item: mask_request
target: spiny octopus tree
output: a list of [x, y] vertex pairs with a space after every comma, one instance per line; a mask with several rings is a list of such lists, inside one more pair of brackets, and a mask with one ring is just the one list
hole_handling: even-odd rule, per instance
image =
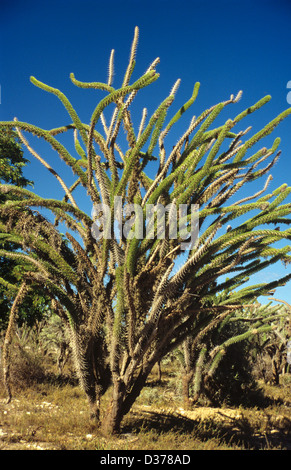
[[[290, 246], [273, 246], [277, 243], [290, 239], [291, 229], [276, 230], [265, 227], [270, 224], [290, 224], [290, 203], [282, 204], [291, 190], [286, 184], [266, 194], [272, 175], [268, 176], [256, 193], [235, 200], [236, 193], [247, 184], [267, 175], [278, 158], [280, 139], [276, 138], [270, 148], [262, 147], [252, 153], [253, 147], [291, 113], [290, 107], [250, 137], [246, 137], [251, 128], [234, 131], [243, 119], [258, 110], [271, 99], [267, 96], [221, 125], [215, 125], [225, 107], [238, 103], [242, 93], [212, 106], [197, 116], [192, 117], [184, 133], [168, 151], [168, 135], [197, 98], [200, 83], [196, 83], [191, 97], [177, 112], [168, 118], [180, 81], [175, 83], [169, 94], [149, 118], [145, 107], [141, 113], [141, 119], [135, 127], [131, 118], [131, 106], [136, 95], [158, 79], [157, 67], [158, 57], [139, 79], [132, 80], [139, 32], [136, 27], [128, 65], [120, 89], [112, 86], [114, 51], [110, 54], [108, 83], [78, 81], [72, 73], [70, 79], [79, 88], [100, 90], [106, 94], [96, 106], [88, 124], [83, 123], [72, 105], [62, 92], [31, 77], [31, 83], [56, 96], [66, 108], [70, 120], [62, 126], [47, 130], [19, 120], [0, 123], [5, 129], [15, 129], [28, 151], [54, 175], [63, 190], [63, 199], [43, 197], [25, 188], [4, 184], [0, 188], [6, 202], [0, 206], [1, 238], [17, 245], [19, 249], [13, 253], [1, 249], [1, 255], [16, 259], [25, 267], [20, 285], [5, 285], [16, 293], [3, 349], [4, 377], [9, 399], [11, 395], [9, 366], [10, 344], [18, 307], [28, 291], [41, 285], [51, 297], [52, 306], [70, 331], [73, 356], [80, 383], [88, 398], [92, 415], [103, 429], [110, 433], [119, 432], [122, 419], [132, 406], [144, 386], [153, 367], [161, 358], [191, 335], [198, 334], [212, 322], [218, 323], [220, 316], [288, 281], [291, 273], [275, 282], [250, 286], [246, 284], [251, 275], [280, 260], [287, 264], [290, 260]], [[25, 132], [45, 140], [73, 172], [75, 179], [71, 185], [29, 144]], [[60, 141], [60, 136], [71, 131], [74, 148], [70, 152]], [[109, 388], [111, 395], [109, 408], [100, 412], [101, 397]], [[231, 289], [233, 294], [216, 305], [213, 300], [223, 289]], [[84, 197], [88, 199], [92, 212], [83, 210]], [[59, 223], [67, 226], [65, 235], [61, 233]], [[110, 121], [105, 115], [111, 111]]]

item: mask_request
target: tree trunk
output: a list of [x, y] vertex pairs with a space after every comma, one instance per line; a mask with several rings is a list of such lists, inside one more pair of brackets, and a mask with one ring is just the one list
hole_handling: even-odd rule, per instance
[[97, 393], [95, 383], [92, 382], [91, 384], [85, 384], [85, 386], [83, 386], [85, 392], [88, 400], [90, 412], [90, 419], [98, 426], [100, 423], [100, 395], [101, 394]]
[[76, 373], [81, 387], [85, 393], [88, 400], [90, 411], [90, 419], [94, 421], [96, 425], [100, 425], [100, 403], [101, 397], [107, 390], [111, 382], [111, 373], [108, 364], [104, 361], [100, 361], [100, 358], [105, 357], [104, 346], [101, 341], [98, 341], [98, 336], [93, 336], [86, 341], [80, 339], [80, 336], [73, 332], [71, 339], [71, 343]]
[[158, 368], [158, 382], [160, 383], [162, 379], [161, 363], [161, 361], [159, 361], [157, 362]]
[[112, 399], [110, 404], [107, 410], [105, 418], [102, 424], [102, 431], [106, 434], [120, 434], [120, 425], [123, 417], [125, 413], [124, 406], [123, 407], [124, 401], [125, 387], [123, 381], [118, 377], [113, 377], [113, 388]]
[[278, 348], [275, 354], [272, 359], [272, 366], [273, 378], [273, 382], [275, 385], [279, 385], [280, 381], [280, 376], [282, 372], [283, 358], [280, 348]]
[[124, 383], [119, 376], [113, 377], [113, 390], [111, 402], [107, 410], [105, 418], [101, 425], [102, 431], [106, 434], [116, 434], [120, 433], [120, 426], [123, 418], [131, 409], [138, 396], [145, 385], [148, 376], [153, 366], [151, 365], [145, 370], [140, 372], [140, 373], [135, 379], [133, 383]]
[[189, 372], [185, 372], [182, 379], [182, 390], [184, 407], [185, 409], [189, 409], [191, 408], [190, 393], [190, 385], [193, 378], [193, 372], [191, 371]]
[[279, 369], [275, 358], [273, 358], [272, 361], [272, 381], [274, 385], [279, 385]]

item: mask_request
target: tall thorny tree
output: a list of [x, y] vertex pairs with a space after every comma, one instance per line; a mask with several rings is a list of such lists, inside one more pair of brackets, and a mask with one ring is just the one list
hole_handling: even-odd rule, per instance
[[[273, 283], [242, 287], [252, 274], [279, 260], [290, 262], [290, 246], [274, 247], [275, 242], [290, 239], [291, 229], [278, 231], [262, 227], [268, 224], [290, 224], [290, 203], [283, 204], [291, 189], [285, 184], [266, 195], [271, 175], [256, 194], [229, 202], [240, 188], [267, 174], [278, 159], [280, 138], [276, 138], [270, 149], [263, 147], [248, 156], [249, 151], [291, 113], [291, 108], [282, 113], [251, 137], [245, 138], [250, 129], [234, 132], [234, 128], [244, 118], [260, 108], [270, 100], [269, 95], [218, 127], [210, 128], [223, 110], [240, 99], [241, 93], [211, 107], [198, 116], [191, 119], [188, 127], [169, 153], [165, 142], [169, 132], [196, 100], [200, 84], [196, 82], [191, 98], [168, 120], [168, 114], [180, 82], [175, 83], [169, 94], [148, 119], [145, 107], [138, 128], [132, 124], [130, 108], [137, 93], [157, 80], [157, 58], [141, 77], [131, 83], [138, 39], [136, 27], [128, 65], [121, 87], [116, 89], [112, 86], [114, 50], [110, 55], [108, 83], [78, 81], [72, 73], [71, 81], [80, 88], [101, 90], [107, 93], [94, 109], [89, 124], [83, 123], [70, 102], [62, 92], [31, 77], [34, 85], [57, 96], [67, 110], [71, 120], [68, 124], [48, 130], [18, 120], [0, 123], [7, 129], [15, 128], [23, 144], [57, 179], [64, 191], [64, 200], [44, 198], [26, 189], [5, 184], [0, 189], [10, 200], [1, 206], [1, 235], [23, 247], [14, 257], [28, 265], [11, 311], [4, 349], [4, 373], [9, 397], [9, 344], [18, 307], [28, 290], [40, 284], [45, 286], [51, 297], [53, 306], [70, 330], [72, 347], [79, 380], [88, 398], [92, 413], [108, 432], [118, 432], [123, 417], [129, 410], [142, 389], [153, 366], [191, 334], [199, 334], [208, 324], [247, 301], [287, 282], [291, 274]], [[83, 188], [92, 205], [102, 203], [109, 207], [113, 229], [115, 196], [122, 198], [122, 205], [135, 204], [141, 207], [144, 217], [149, 204], [186, 205], [188, 229], [190, 225], [192, 204], [199, 205], [199, 241], [187, 251], [183, 251], [184, 237], [179, 231], [176, 238], [141, 238], [137, 236], [114, 238], [94, 238], [94, 220], [77, 204], [75, 188]], [[52, 166], [31, 147], [23, 132], [27, 132], [47, 141], [58, 155], [73, 171], [75, 182], [69, 187]], [[58, 135], [72, 130], [76, 154], [70, 153], [57, 139]], [[112, 384], [112, 400], [103, 420], [100, 414], [100, 398]], [[227, 288], [233, 289], [233, 295], [215, 305], [216, 294]], [[252, 211], [256, 213], [235, 226], [226, 230], [228, 223]], [[59, 220], [67, 226], [66, 240], [61, 236], [57, 227]], [[120, 135], [123, 126], [129, 147], [123, 152]], [[49, 210], [53, 216], [50, 222], [36, 208]], [[114, 110], [110, 122], [106, 123], [105, 112], [113, 106]], [[131, 216], [124, 210], [122, 223]], [[228, 280], [220, 281], [226, 272], [230, 276]], [[165, 234], [169, 233], [169, 214]], [[224, 150], [226, 139], [230, 144]]]

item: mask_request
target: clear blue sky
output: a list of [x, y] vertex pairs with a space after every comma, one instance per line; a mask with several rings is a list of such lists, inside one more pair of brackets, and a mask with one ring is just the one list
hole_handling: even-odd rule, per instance
[[[57, 98], [33, 86], [28, 79], [32, 75], [48, 84], [62, 90], [71, 100], [84, 121], [88, 122], [96, 103], [96, 92], [75, 88], [68, 77], [72, 71], [80, 81], [106, 81], [110, 51], [115, 48], [115, 76], [114, 87], [120, 85], [127, 64], [134, 28], [139, 25], [140, 35], [135, 78], [144, 72], [153, 59], [160, 57], [161, 61], [157, 70], [161, 74], [159, 80], [143, 96], [155, 108], [168, 93], [177, 78], [181, 78], [182, 82], [176, 100], [176, 110], [190, 97], [195, 82], [199, 81], [201, 85], [199, 96], [191, 114], [198, 114], [204, 109], [243, 89], [243, 99], [229, 111], [233, 117], [268, 93], [273, 99], [261, 110], [253, 115], [243, 126], [253, 125], [254, 132], [291, 105], [287, 101], [287, 84], [291, 79], [291, 2], [287, 0], [223, 0], [219, 1], [185, 0], [174, 1], [162, 0], [149, 1], [145, 0], [104, 1], [82, 0], [34, 1], [0, 0], [0, 77], [1, 93], [0, 120], [12, 120], [15, 116], [19, 119], [47, 128], [68, 124], [70, 120]], [[284, 183], [291, 184], [291, 117], [278, 127], [266, 146], [278, 135], [282, 138], [281, 148], [282, 156], [272, 171], [274, 179], [269, 189], [274, 189]], [[56, 186], [38, 163], [32, 162], [29, 167], [28, 176], [35, 181], [35, 191], [54, 198]], [[270, 281], [288, 273], [290, 265], [286, 269], [279, 264], [269, 268], [255, 278], [256, 282]], [[38, 141], [37, 148], [57, 169], [56, 156]], [[275, 295], [291, 303], [290, 284], [277, 290]], [[138, 102], [140, 111], [146, 102]]]

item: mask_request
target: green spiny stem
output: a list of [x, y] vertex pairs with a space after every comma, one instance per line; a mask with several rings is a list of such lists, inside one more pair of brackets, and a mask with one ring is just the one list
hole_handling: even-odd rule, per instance
[[52, 281], [51, 279], [47, 278], [45, 281], [46, 286], [49, 288], [50, 292], [56, 296], [56, 297], [65, 308], [65, 312], [68, 319], [70, 325], [75, 331], [80, 320], [76, 306], [75, 300], [66, 293], [64, 289], [60, 287], [57, 283]]
[[[92, 168], [91, 167], [92, 153], [93, 151], [92, 146], [95, 128], [95, 126], [100, 116], [103, 111], [110, 103], [115, 102], [120, 98], [124, 96], [133, 91], [138, 90], [148, 85], [154, 81], [158, 78], [158, 74], [155, 73], [155, 71], [150, 71], [138, 80], [132, 85], [127, 86], [115, 91], [105, 98], [98, 104], [93, 113], [91, 119], [91, 123], [88, 136], [87, 151], [89, 165], [88, 169]], [[91, 172], [90, 171], [88, 177], [89, 185], [91, 180]]]
[[[229, 280], [223, 283], [223, 282], [217, 286], [211, 289], [211, 293], [213, 294], [224, 289], [225, 289], [231, 285], [234, 290], [234, 285], [239, 285], [241, 279], [245, 283], [245, 278], [250, 276], [277, 262], [281, 259], [281, 254], [277, 254], [271, 259], [266, 260], [268, 261], [263, 262], [259, 260], [256, 260], [256, 264], [252, 263], [251, 266], [245, 266], [243, 273], [233, 277]], [[202, 284], [205, 280], [209, 279], [217, 267], [218, 266], [224, 266], [224, 264], [218, 264], [215, 259], [215, 263], [209, 265], [209, 269], [201, 270], [197, 276], [196, 281], [197, 285]], [[225, 259], [229, 260], [229, 256]]]
[[12, 259], [17, 260], [21, 263], [25, 263], [27, 265], [31, 264], [38, 268], [39, 270], [43, 272], [43, 274], [48, 275], [48, 273], [44, 265], [38, 260], [37, 259], [27, 255], [26, 254], [9, 252], [10, 251], [0, 249], [0, 256]]
[[239, 114], [234, 120], [234, 121], [236, 124], [242, 120], [244, 118], [250, 114], [258, 110], [259, 109], [271, 100], [271, 96], [269, 95], [266, 96], [253, 105], [249, 107]]
[[245, 229], [250, 230], [256, 226], [270, 223], [274, 223], [274, 220], [283, 215], [289, 215], [290, 213], [290, 204], [284, 204], [286, 205], [280, 207], [277, 211], [273, 210], [273, 212], [267, 213], [262, 214], [264, 215], [256, 216], [247, 221], [241, 225], [240, 229], [244, 230]]
[[76, 79], [74, 73], [71, 73], [70, 76], [72, 83], [78, 87], [86, 89], [92, 89], [90, 88], [97, 89], [98, 89], [106, 91], [110, 93], [112, 93], [116, 90], [113, 87], [101, 82], [83, 82]]
[[205, 120], [205, 121], [190, 142], [187, 148], [187, 153], [198, 146], [199, 145], [204, 142], [205, 138], [205, 133], [210, 126], [218, 116], [225, 106], [225, 103], [218, 103], [214, 108], [209, 115]]
[[[163, 167], [161, 171], [157, 176], [152, 185], [147, 192], [143, 200], [143, 206], [146, 201], [154, 190], [158, 184], [165, 176], [168, 170], [170, 165], [173, 161], [177, 153], [183, 144], [184, 140], [192, 130], [192, 128], [187, 131], [174, 148], [169, 157], [166, 163]], [[200, 129], [187, 147], [187, 156], [189, 152], [197, 147], [192, 143], [198, 143], [202, 136], [206, 129], [210, 126], [214, 119], [218, 116], [219, 112], [224, 108], [225, 103], [220, 103], [208, 112], [209, 116], [205, 119], [207, 120], [202, 125]], [[201, 120], [203, 120], [207, 114], [203, 113], [201, 116]], [[198, 122], [198, 119], [195, 123], [195, 126]]]
[[74, 131], [74, 139], [75, 149], [79, 156], [83, 159], [87, 159], [87, 156], [85, 150], [84, 151], [77, 137], [77, 128], [75, 128]]
[[214, 159], [217, 154], [220, 147], [223, 142], [229, 131], [233, 126], [234, 124], [232, 120], [228, 120], [222, 128], [218, 135], [218, 136], [215, 143], [212, 148], [206, 160], [203, 168], [204, 168], [205, 173], [207, 173]]
[[272, 326], [268, 325], [256, 329], [252, 328], [251, 330], [244, 333], [231, 338], [221, 345], [220, 348], [219, 352], [216, 353], [209, 368], [208, 373], [211, 377], [215, 372], [223, 356], [225, 355], [226, 351], [225, 351], [227, 347], [238, 342], [243, 341], [247, 339], [251, 336], [270, 331], [272, 330]]
[[[4, 184], [0, 186], [0, 193], [8, 194], [7, 193], [25, 197], [27, 198], [15, 201], [10, 201], [6, 204], [8, 208], [19, 205], [24, 206], [43, 205], [49, 208], [57, 208], [61, 209], [65, 212], [71, 212], [75, 216], [77, 220], [82, 220], [89, 224], [92, 222], [91, 218], [84, 212], [77, 207], [75, 207], [70, 204], [63, 201], [52, 199], [46, 199], [36, 195], [31, 191], [24, 188], [17, 187], [13, 185]], [[1, 209], [5, 210], [5, 206]]]
[[167, 115], [167, 108], [163, 110], [163, 111], [160, 115], [156, 123], [149, 146], [146, 153], [149, 155], [153, 155], [152, 154], [158, 141], [158, 139], [160, 135], [162, 127]]
[[48, 132], [53, 136], [66, 132], [69, 130], [76, 129], [76, 127], [74, 123], [68, 125], [62, 126], [55, 128], [50, 129]]
[[0, 125], [5, 128], [19, 128], [25, 131], [29, 132], [38, 137], [41, 137], [45, 139], [66, 163], [72, 168], [73, 172], [79, 176], [81, 180], [83, 186], [86, 187], [87, 179], [85, 172], [83, 172], [77, 163], [77, 160], [68, 152], [64, 146], [60, 143], [51, 135], [49, 131], [44, 130], [36, 126], [23, 122], [17, 121], [17, 125], [15, 122], [7, 122], [1, 121]]
[[251, 287], [242, 291], [243, 290], [241, 290], [239, 295], [234, 294], [233, 301], [237, 301], [237, 299], [241, 299], [240, 301], [243, 303], [255, 297], [258, 297], [262, 295], [267, 295], [271, 291], [269, 290], [275, 289], [280, 286], [285, 284], [291, 279], [291, 275], [290, 274], [286, 276], [285, 276], [279, 280], [268, 283], [261, 284], [253, 286], [249, 286]]
[[145, 129], [138, 140], [135, 147], [131, 151], [126, 163], [122, 177], [117, 187], [115, 195], [120, 195], [124, 189], [127, 183], [136, 160], [140, 155], [140, 151], [146, 142], [149, 137], [151, 133], [153, 128], [158, 120], [159, 116], [169, 107], [173, 100], [173, 97], [169, 96], [171, 97], [167, 97], [154, 113]]
[[102, 111], [111, 103], [116, 102], [120, 98], [125, 96], [133, 91], [138, 90], [142, 88], [147, 86], [152, 83], [157, 79], [159, 75], [154, 71], [150, 71], [135, 82], [131, 85], [126, 86], [116, 90], [106, 97], [100, 101], [100, 102], [96, 107], [92, 115], [91, 120], [91, 127], [96, 124], [100, 116]]
[[287, 109], [279, 115], [262, 129], [262, 130], [258, 132], [245, 143], [243, 148], [240, 150], [235, 158], [235, 161], [240, 161], [243, 157], [248, 149], [249, 149], [260, 140], [264, 137], [268, 136], [278, 125], [281, 121], [287, 117], [291, 112], [291, 109]]
[[[189, 154], [183, 162], [181, 161], [177, 168], [172, 172], [173, 176], [175, 173], [178, 183], [176, 187], [173, 191], [171, 197], [176, 199], [179, 195], [184, 194], [185, 189], [188, 189], [189, 182], [195, 180], [196, 176], [194, 172], [198, 164], [208, 150], [208, 144], [202, 144], [199, 148], [189, 153]], [[193, 183], [193, 189], [195, 186]], [[194, 193], [194, 188], [192, 193]], [[189, 193], [191, 194], [191, 190]]]
[[135, 65], [135, 59], [137, 46], [139, 34], [139, 28], [135, 26], [133, 41], [131, 47], [129, 62], [127, 67], [123, 81], [123, 87], [128, 85], [130, 79], [134, 69]]
[[128, 109], [137, 94], [137, 89], [136, 91], [131, 92], [128, 98], [125, 103], [121, 105], [118, 103], [119, 110], [114, 120], [115, 124], [115, 127], [111, 135], [110, 131], [108, 131], [107, 142], [107, 147], [114, 147], [115, 142], [117, 138], [120, 128], [122, 122], [123, 122], [125, 129], [127, 133], [127, 140], [131, 148], [135, 146], [136, 140]]
[[25, 241], [25, 243], [30, 244], [42, 253], [47, 254], [51, 262], [57, 266], [61, 271], [66, 278], [72, 283], [77, 284], [78, 280], [78, 276], [75, 272], [73, 267], [65, 260], [63, 256], [54, 249], [47, 243], [41, 239], [37, 239], [31, 234]]
[[79, 118], [77, 113], [70, 102], [64, 94], [59, 90], [43, 83], [35, 78], [36, 77], [31, 76], [30, 79], [33, 84], [38, 87], [46, 91], [56, 95], [63, 104], [68, 112], [70, 116], [80, 133], [83, 139], [83, 140], [85, 144], [87, 140], [87, 136], [84, 130], [83, 125], [80, 119]]
[[177, 123], [177, 121], [181, 118], [185, 111], [186, 111], [192, 106], [196, 99], [198, 95], [200, 84], [199, 82], [196, 82], [194, 86], [193, 92], [191, 97], [179, 110], [170, 121], [163, 132], [162, 133], [163, 138], [169, 131], [173, 125]]

